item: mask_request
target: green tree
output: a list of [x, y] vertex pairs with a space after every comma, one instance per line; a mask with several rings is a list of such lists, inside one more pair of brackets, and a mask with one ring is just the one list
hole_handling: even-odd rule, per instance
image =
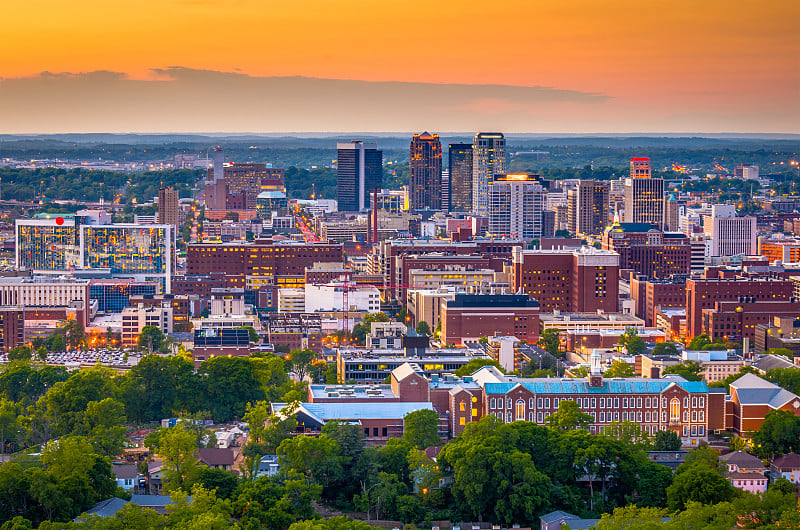
[[421, 335], [430, 336], [431, 334], [431, 330], [429, 324], [425, 321], [420, 321], [416, 326], [416, 332]]
[[[264, 375], [271, 378], [275, 375], [271, 369], [268, 374], [259, 371], [259, 367], [268, 370], [270, 366], [258, 362], [263, 360], [238, 357], [229, 357], [217, 356], [203, 362], [198, 369], [198, 373], [205, 378], [205, 398], [209, 405], [212, 416], [216, 421], [228, 421], [234, 418], [241, 417], [245, 413], [245, 403], [263, 400], [266, 396], [260, 375]], [[283, 359], [274, 358], [280, 365], [280, 380], [289, 381], [285, 371]]]
[[37, 358], [41, 361], [45, 361], [47, 359], [48, 353], [47, 349], [43, 346], [41, 346], [37, 348], [36, 353]]
[[627, 328], [620, 337], [619, 342], [620, 347], [625, 348], [629, 355], [640, 355], [646, 351], [646, 346], [643, 340], [638, 334], [637, 330], [634, 328]]
[[221, 469], [204, 468], [200, 470], [198, 477], [198, 483], [207, 490], [215, 492], [216, 496], [222, 499], [230, 499], [236, 490], [239, 482], [236, 476], [229, 472]]
[[289, 363], [291, 367], [291, 371], [297, 376], [298, 380], [303, 381], [309, 373], [313, 363], [318, 357], [318, 353], [306, 348], [304, 349], [295, 349], [290, 351], [288, 358]]
[[156, 442], [155, 451], [163, 460], [166, 491], [174, 491], [180, 489], [187, 489], [196, 482], [202, 469], [196, 458], [197, 440], [196, 434], [188, 430], [181, 424], [164, 430]]
[[604, 428], [602, 434], [609, 437], [617, 439], [635, 448], [646, 450], [650, 450], [653, 444], [653, 441], [648, 433], [644, 431], [639, 423], [631, 421], [613, 421]]
[[767, 371], [763, 378], [797, 395], [800, 395], [800, 368], [775, 368]]
[[441, 445], [442, 441], [438, 433], [439, 429], [439, 415], [435, 410], [424, 409], [408, 413], [404, 418], [403, 424], [404, 426], [403, 439], [418, 449], [423, 450], [429, 447]]
[[21, 426], [18, 419], [20, 411], [18, 406], [13, 402], [3, 398], [0, 402], [0, 455], [4, 454], [8, 445], [16, 443], [21, 434]]
[[701, 374], [703, 368], [699, 363], [692, 361], [685, 361], [680, 364], [666, 367], [663, 373], [664, 375], [673, 374], [679, 375], [689, 381], [702, 381], [703, 378]]
[[654, 355], [678, 356], [680, 353], [674, 342], [662, 342], [655, 345], [651, 353]]
[[137, 344], [140, 348], [144, 348], [146, 351], [151, 352], [161, 351], [164, 345], [165, 336], [162, 330], [156, 326], [148, 325], [143, 328], [138, 337]]
[[282, 463], [290, 469], [299, 473], [306, 479], [307, 483], [315, 483], [324, 487], [339, 477], [342, 471], [342, 460], [337, 442], [323, 433], [319, 437], [299, 436], [286, 439], [279, 445], [276, 452], [281, 458]]
[[630, 505], [623, 507], [615, 508], [612, 515], [607, 513], [603, 514], [601, 520], [593, 527], [599, 530], [620, 530], [626, 528], [641, 530], [650, 529], [656, 529], [663, 526], [663, 519], [666, 515], [666, 510], [652, 507], [638, 507], [635, 505]]
[[471, 360], [465, 365], [455, 370], [455, 375], [459, 377], [469, 376], [484, 366], [493, 366], [504, 373], [499, 362], [493, 359], [483, 358], [476, 358]]
[[83, 416], [83, 425], [77, 427], [77, 431], [86, 436], [88, 440], [94, 447], [98, 454], [109, 457], [116, 457], [124, 446], [126, 430], [125, 426], [126, 420], [123, 403], [111, 398], [106, 398], [100, 401], [92, 401], [87, 404], [87, 408]]
[[[363, 319], [361, 323], [355, 325], [350, 336], [353, 341], [358, 344], [364, 344], [366, 335], [370, 332], [372, 322], [388, 322], [391, 320], [389, 316], [382, 312], [375, 313], [367, 314]], [[405, 313], [402, 318], [398, 318], [398, 321], [405, 322]], [[400, 311], [405, 311], [404, 309]]]
[[177, 356], [144, 355], [136, 366], [132, 367], [125, 375], [121, 383], [121, 400], [125, 405], [126, 414], [130, 420], [140, 422], [154, 421], [169, 417], [178, 411], [197, 411], [204, 399], [201, 379], [195, 373], [193, 363]]
[[738, 492], [719, 471], [700, 463], [690, 466], [680, 473], [676, 474], [671, 485], [667, 489], [667, 506], [672, 511], [683, 510], [690, 501], [698, 502], [704, 504], [713, 504], [732, 500]]
[[635, 373], [633, 367], [628, 363], [622, 360], [616, 360], [612, 362], [612, 365], [603, 373], [604, 377], [611, 378], [619, 377], [623, 378], [627, 378], [634, 377]]
[[677, 451], [681, 449], [682, 443], [680, 437], [674, 432], [670, 430], [662, 430], [657, 432], [654, 437], [653, 450], [658, 451]]
[[753, 433], [752, 437], [756, 454], [763, 458], [770, 458], [777, 455], [800, 451], [800, 417], [796, 416], [790, 411], [774, 410], [766, 414], [762, 427]]
[[560, 343], [560, 331], [556, 328], [547, 328], [542, 331], [540, 338], [537, 344], [551, 355], [555, 357], [559, 357]]
[[23, 360], [30, 360], [32, 355], [31, 350], [28, 346], [24, 345], [20, 345], [8, 351], [7, 355], [8, 361]]
[[64, 329], [66, 345], [73, 350], [81, 347], [85, 343], [86, 335], [84, 327], [82, 323], [75, 319], [69, 319]]
[[593, 420], [591, 415], [581, 411], [580, 407], [576, 401], [570, 400], [560, 400], [557, 412], [547, 417], [546, 421], [549, 426], [554, 428], [563, 430], [586, 429]]

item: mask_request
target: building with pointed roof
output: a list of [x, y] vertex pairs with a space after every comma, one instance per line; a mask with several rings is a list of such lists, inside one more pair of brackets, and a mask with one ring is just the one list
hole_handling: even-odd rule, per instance
[[800, 417], [800, 397], [788, 391], [749, 372], [730, 384], [730, 401], [733, 406], [732, 430], [738, 434], [742, 434], [760, 429], [767, 413], [777, 410], [783, 410]]

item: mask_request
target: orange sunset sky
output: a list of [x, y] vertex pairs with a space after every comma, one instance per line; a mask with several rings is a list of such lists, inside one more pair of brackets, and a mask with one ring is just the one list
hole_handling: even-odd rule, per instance
[[717, 1], [618, 1], [582, 0], [430, 1], [426, 2], [303, 0], [135, 0], [105, 1], [17, 0], [3, 3], [4, 28], [0, 34], [0, 133], [135, 132], [444, 131], [502, 130], [508, 132], [800, 132], [800, 4], [797, 0]]

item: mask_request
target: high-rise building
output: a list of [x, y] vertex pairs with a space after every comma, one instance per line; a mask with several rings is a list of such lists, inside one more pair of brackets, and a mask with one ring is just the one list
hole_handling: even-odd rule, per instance
[[449, 211], [465, 212], [470, 211], [472, 207], [472, 188], [473, 148], [472, 144], [457, 143], [453, 143], [449, 145], [448, 157], [450, 191], [449, 196], [450, 200], [449, 205]]
[[420, 135], [414, 134], [410, 145], [409, 168], [409, 185], [410, 209], [442, 209], [442, 147], [437, 134], [431, 134], [425, 132]]
[[748, 180], [750, 179], [755, 180], [759, 179], [759, 166], [752, 164], [741, 164], [734, 169], [734, 175], [736, 178]]
[[382, 185], [382, 151], [377, 150], [377, 143], [366, 143], [362, 141], [355, 140], [350, 142], [337, 142], [337, 185], [338, 205], [339, 211], [363, 211], [369, 208], [370, 203], [369, 196], [374, 189], [380, 190]]
[[741, 254], [752, 255], [757, 254], [757, 230], [755, 217], [737, 217], [735, 205], [713, 205], [711, 215], [703, 217], [704, 234], [710, 238], [710, 256], [732, 256]]
[[667, 278], [676, 275], [685, 275], [690, 273], [692, 252], [691, 241], [687, 236], [681, 233], [666, 233], [655, 226], [646, 224], [626, 223], [617, 223], [608, 228], [603, 234], [602, 243], [602, 249], [617, 252], [620, 256], [619, 262], [621, 269], [630, 269], [649, 277]]
[[177, 228], [180, 222], [180, 212], [178, 204], [178, 191], [171, 187], [160, 188], [158, 198], [158, 220], [159, 224], [169, 224]]
[[223, 149], [219, 146], [214, 149], [213, 156], [213, 166], [208, 171], [204, 195], [206, 208], [210, 210], [225, 210], [227, 202], [227, 189], [224, 177], [224, 161], [225, 157]]
[[514, 174], [500, 177], [489, 185], [489, 223], [488, 232], [493, 235], [522, 237], [527, 240], [541, 238], [543, 234], [543, 207], [545, 192], [540, 182], [525, 174]]
[[450, 198], [450, 178], [449, 169], [442, 169], [441, 188], [441, 209], [449, 212]]
[[489, 186], [498, 176], [506, 174], [505, 140], [502, 133], [484, 133], [480, 132], [475, 135], [473, 145], [472, 184], [472, 212], [481, 216], [488, 216], [489, 204]]
[[596, 235], [602, 233], [607, 224], [609, 215], [609, 191], [610, 187], [608, 181], [581, 180], [573, 189], [569, 190], [567, 195], [568, 223], [568, 231], [574, 235]]
[[653, 224], [659, 227], [663, 227], [664, 219], [664, 180], [657, 178], [652, 178], [649, 158], [631, 158], [630, 178], [625, 179], [624, 221], [628, 223], [642, 223]]
[[665, 198], [664, 215], [664, 230], [670, 232], [680, 232], [680, 206], [674, 194], [670, 194]]

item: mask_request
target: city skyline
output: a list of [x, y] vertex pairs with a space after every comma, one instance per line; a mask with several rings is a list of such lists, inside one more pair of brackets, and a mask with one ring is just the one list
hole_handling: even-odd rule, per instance
[[[425, 16], [398, 5], [353, 4], [346, 18], [336, 3], [309, 1], [268, 7], [246, 0], [228, 6], [204, 1], [142, 2], [121, 16], [90, 0], [65, 5], [53, 1], [8, 6], [8, 18], [15, 20], [0, 43], [0, 111], [4, 116], [0, 133], [107, 132], [285, 132], [327, 131], [500, 130], [510, 133], [675, 132], [800, 133], [798, 4], [774, 1], [754, 5], [676, 2], [669, 9], [627, 1], [597, 3], [575, 0], [556, 5], [540, 2], [507, 2], [502, 11], [493, 11], [476, 1], [426, 9]], [[351, 113], [350, 101], [371, 101], [369, 112]], [[411, 42], [425, 53], [407, 53]]]

